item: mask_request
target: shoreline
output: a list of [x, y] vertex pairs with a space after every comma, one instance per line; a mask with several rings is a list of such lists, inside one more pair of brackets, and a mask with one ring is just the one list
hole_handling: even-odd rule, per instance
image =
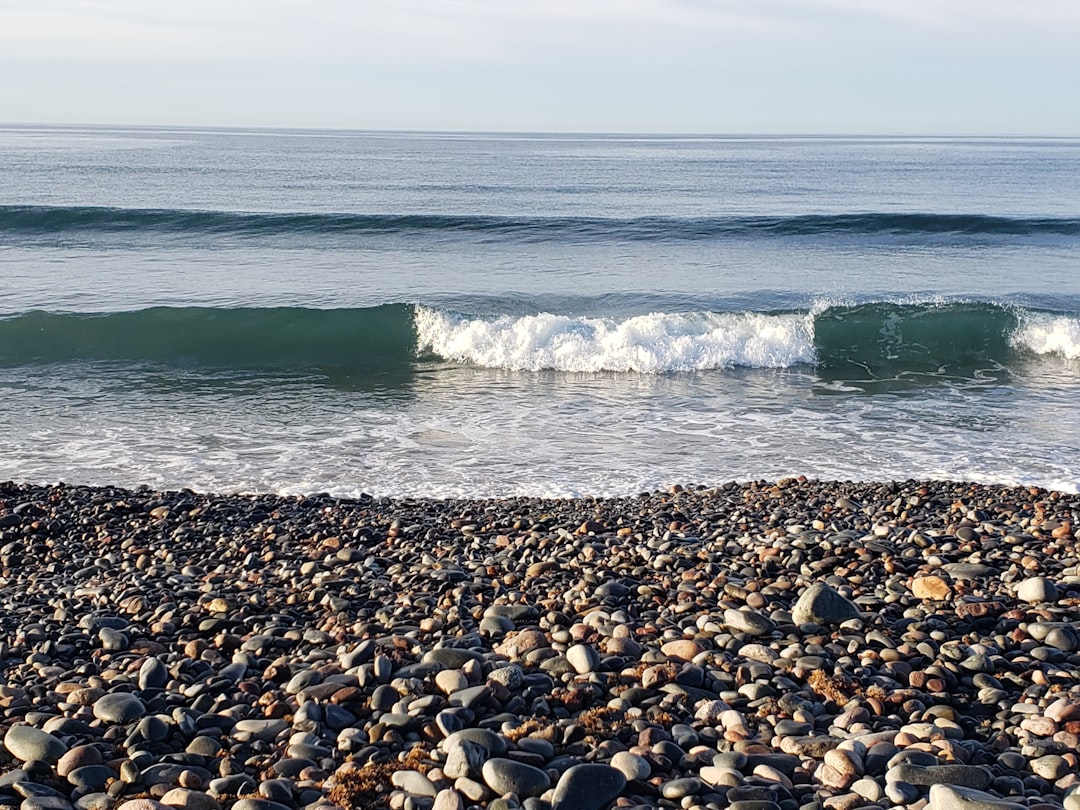
[[0, 691], [0, 806], [142, 810], [175, 807], [272, 810], [326, 807], [465, 808], [731, 807], [737, 810], [842, 810], [897, 806], [951, 810], [975, 799], [991, 810], [1079, 810], [1080, 698], [1080, 496], [1035, 488], [936, 481], [869, 483], [786, 479], [611, 498], [406, 499], [204, 494], [85, 486], [0, 484], [0, 658], [5, 676]]

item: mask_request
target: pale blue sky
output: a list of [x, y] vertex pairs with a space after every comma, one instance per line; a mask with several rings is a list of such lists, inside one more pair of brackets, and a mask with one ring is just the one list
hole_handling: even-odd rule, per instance
[[180, 0], [1, 0], [0, 10], [0, 122], [383, 129], [728, 133], [1007, 134], [1080, 135], [1080, 2], [1073, 0]]

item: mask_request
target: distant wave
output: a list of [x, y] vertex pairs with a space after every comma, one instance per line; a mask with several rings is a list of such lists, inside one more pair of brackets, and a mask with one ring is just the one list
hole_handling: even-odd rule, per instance
[[211, 368], [333, 370], [361, 373], [406, 369], [429, 360], [529, 371], [666, 373], [744, 368], [782, 368], [804, 366], [878, 376], [908, 371], [959, 373], [1010, 362], [1022, 356], [1044, 355], [1071, 361], [1080, 359], [1080, 315], [1043, 312], [979, 302], [873, 303], [819, 306], [807, 311], [650, 313], [623, 317], [590, 317], [544, 313], [484, 317], [419, 305], [393, 304], [354, 309], [158, 307], [136, 311], [93, 314], [27, 312], [0, 318], [0, 366], [81, 362], [147, 363]]
[[209, 210], [0, 205], [0, 234], [36, 238], [77, 234], [157, 233], [175, 235], [271, 236], [352, 234], [373, 236], [418, 233], [455, 234], [488, 239], [604, 241], [608, 240], [691, 241], [741, 237], [892, 236], [949, 235], [968, 237], [1080, 237], [1080, 219], [1013, 217], [961, 214], [867, 212], [781, 216], [638, 217], [632, 218], [487, 216], [483, 215], [241, 212]]

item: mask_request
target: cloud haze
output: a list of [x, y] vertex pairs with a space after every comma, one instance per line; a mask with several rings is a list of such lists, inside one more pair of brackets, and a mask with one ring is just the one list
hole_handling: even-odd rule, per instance
[[1080, 134], [1080, 111], [1075, 103], [1080, 6], [1068, 0], [906, 0], [548, 0], [307, 0], [191, 0], [170, 4], [115, 0], [9, 0], [0, 7], [0, 104], [6, 121], [372, 128], [725, 132], [879, 132]]

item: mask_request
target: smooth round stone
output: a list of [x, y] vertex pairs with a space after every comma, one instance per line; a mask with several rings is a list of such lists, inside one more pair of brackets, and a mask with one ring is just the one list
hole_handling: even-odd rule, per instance
[[241, 741], [256, 739], [269, 742], [274, 740], [279, 734], [289, 728], [289, 723], [281, 719], [246, 719], [238, 721], [234, 726], [232, 736]]
[[138, 723], [135, 730], [140, 734], [145, 741], [158, 742], [166, 739], [170, 733], [169, 725], [159, 715], [150, 715], [142, 718]]
[[393, 773], [390, 779], [393, 785], [410, 794], [417, 796], [436, 797], [438, 790], [428, 777], [415, 770], [400, 770]]
[[95, 745], [86, 744], [72, 748], [59, 759], [56, 765], [57, 774], [65, 779], [71, 771], [84, 766], [101, 764], [103, 760], [101, 752]]
[[434, 678], [435, 684], [444, 694], [448, 695], [466, 688], [468, 685], [468, 679], [465, 674], [458, 669], [444, 669], [435, 674]]
[[117, 806], [116, 810], [170, 810], [158, 801], [146, 798], [139, 798], [126, 801]]
[[170, 808], [177, 808], [183, 810], [220, 810], [220, 803], [213, 797], [205, 793], [180, 787], [169, 789], [161, 798], [161, 803]]
[[251, 793], [256, 790], [256, 784], [250, 776], [242, 773], [213, 779], [209, 782], [209, 792], [211, 796], [230, 795], [238, 795]]
[[570, 647], [565, 654], [567, 660], [577, 673], [581, 675], [588, 674], [595, 671], [601, 661], [599, 653], [591, 646], [584, 644], [577, 644]]
[[1046, 645], [1061, 651], [1068, 652], [1072, 652], [1076, 650], [1078, 645], [1077, 638], [1075, 634], [1064, 628], [1057, 627], [1050, 630], [1044, 640]]
[[444, 751], [449, 751], [450, 747], [462, 740], [466, 740], [478, 744], [489, 752], [492, 757], [499, 758], [505, 756], [510, 745], [505, 738], [487, 728], [475, 728], [469, 727], [456, 732], [446, 737], [440, 745]]
[[703, 792], [705, 788], [705, 784], [698, 777], [686, 777], [672, 780], [664, 783], [661, 787], [661, 794], [665, 799], [676, 800], [689, 796], [695, 796]]
[[480, 654], [472, 650], [457, 648], [442, 647], [429, 650], [424, 654], [422, 661], [439, 663], [450, 669], [460, 669], [470, 662], [480, 660]]
[[894, 782], [886, 782], [884, 792], [885, 796], [893, 805], [907, 805], [917, 800], [920, 794], [920, 789], [916, 786], [906, 782]]
[[463, 739], [458, 739], [444, 747], [446, 758], [442, 768], [445, 775], [452, 779], [475, 777], [480, 775], [483, 764], [489, 757], [489, 753], [487, 749], [477, 743]]
[[504, 758], [492, 758], [485, 762], [481, 770], [482, 778], [489, 788], [497, 794], [514, 793], [521, 797], [539, 796], [550, 787], [550, 779], [545, 771], [527, 764]]
[[115, 806], [115, 799], [104, 792], [85, 794], [74, 801], [74, 806], [75, 810], [112, 810]]
[[452, 706], [465, 708], [467, 709], [488, 699], [492, 695], [491, 687], [486, 683], [456, 691], [448, 696], [448, 703]]
[[231, 810], [293, 810], [289, 806], [268, 799], [248, 798], [244, 798], [232, 804]]
[[937, 784], [930, 787], [929, 800], [929, 810], [1024, 810], [1025, 805], [1009, 801], [978, 790], [953, 785]]
[[16, 758], [24, 762], [40, 760], [54, 765], [68, 750], [67, 745], [61, 740], [35, 727], [21, 724], [12, 726], [4, 736], [3, 744], [6, 750]]
[[1051, 782], [1055, 781], [1070, 772], [1070, 767], [1068, 762], [1062, 756], [1050, 754], [1031, 760], [1029, 767], [1033, 773]]
[[808, 587], [799, 598], [792, 609], [792, 620], [799, 625], [812, 623], [822, 625], [839, 624], [849, 619], [859, 618], [858, 608], [851, 602], [839, 594], [835, 589], [823, 582], [817, 582]]
[[93, 711], [95, 718], [107, 722], [122, 724], [126, 724], [142, 717], [146, 714], [146, 707], [140, 699], [131, 693], [116, 692], [107, 694], [95, 701]]
[[218, 740], [209, 736], [201, 735], [193, 738], [184, 751], [187, 753], [208, 758], [215, 757], [222, 749], [222, 745]]
[[561, 776], [554, 790], [551, 800], [552, 810], [598, 810], [617, 797], [626, 785], [626, 778], [620, 770], [604, 764], [579, 764], [568, 768]]
[[642, 781], [649, 778], [651, 774], [651, 766], [645, 758], [628, 751], [618, 751], [611, 757], [611, 766], [621, 772], [627, 781]]
[[129, 640], [125, 634], [117, 630], [106, 627], [102, 627], [98, 632], [99, 638], [105, 651], [122, 651], [127, 649], [129, 645]]
[[1031, 577], [1020, 582], [1016, 590], [1016, 595], [1019, 600], [1033, 604], [1056, 601], [1058, 597], [1058, 589], [1052, 581], [1044, 577]]
[[465, 806], [464, 801], [459, 793], [455, 790], [448, 788], [439, 791], [435, 798], [431, 810], [462, 810]]
[[139, 669], [138, 678], [139, 689], [158, 688], [163, 688], [168, 682], [170, 677], [169, 672], [164, 663], [157, 658], [150, 657], [146, 660]]
[[501, 636], [514, 630], [516, 626], [512, 620], [506, 617], [496, 616], [487, 616], [482, 619], [479, 625], [479, 632], [491, 636]]
[[857, 780], [851, 784], [850, 789], [852, 792], [871, 802], [876, 803], [880, 801], [884, 796], [884, 791], [883, 787], [876, 779], [865, 777]]
[[104, 790], [109, 780], [117, 778], [117, 773], [111, 768], [103, 764], [87, 765], [72, 770], [66, 777], [67, 781], [76, 788], [86, 792], [98, 792]]
[[728, 810], [781, 810], [781, 806], [776, 802], [765, 799], [743, 799], [732, 802], [728, 805]]

